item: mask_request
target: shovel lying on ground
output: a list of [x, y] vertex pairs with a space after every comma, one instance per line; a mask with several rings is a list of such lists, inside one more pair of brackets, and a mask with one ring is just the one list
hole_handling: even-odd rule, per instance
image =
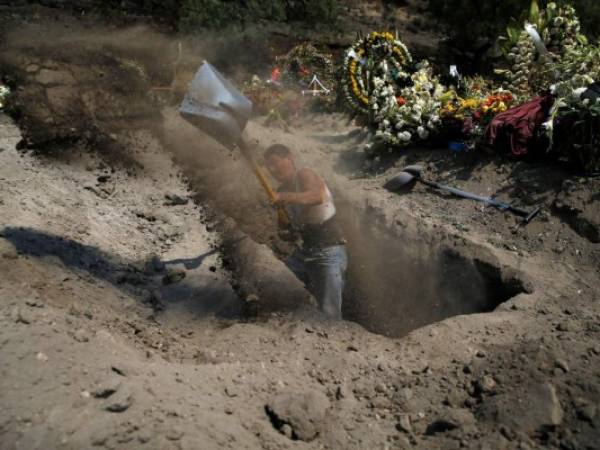
[[[180, 107], [180, 115], [201, 130], [215, 139], [227, 148], [232, 149], [237, 146], [248, 163], [271, 201], [275, 200], [275, 193], [266, 177], [254, 160], [247, 144], [242, 137], [242, 133], [252, 112], [252, 103], [241, 93], [210, 64], [205, 61], [194, 77]], [[281, 207], [277, 207], [279, 223], [284, 226], [289, 226], [291, 222], [287, 212]]]
[[421, 177], [422, 167], [418, 165], [413, 165], [407, 167], [389, 181], [385, 183], [384, 187], [391, 191], [397, 191], [409, 188], [417, 181], [436, 189], [445, 191], [459, 197], [479, 201], [496, 208], [501, 211], [508, 211], [523, 218], [522, 224], [527, 224], [541, 211], [541, 206], [538, 206], [531, 211], [528, 211], [497, 200], [491, 197], [480, 196], [469, 192], [464, 191], [432, 181], [426, 180]]

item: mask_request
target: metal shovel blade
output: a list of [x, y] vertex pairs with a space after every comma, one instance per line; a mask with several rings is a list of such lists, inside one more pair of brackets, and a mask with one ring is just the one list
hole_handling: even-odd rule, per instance
[[387, 190], [393, 192], [409, 189], [414, 185], [417, 180], [417, 177], [410, 173], [405, 171], [402, 171], [385, 183], [383, 187]]
[[407, 172], [412, 175], [416, 177], [420, 178], [423, 168], [421, 165], [412, 165], [405, 167], [402, 172]]
[[204, 132], [223, 144], [230, 149], [240, 138], [252, 111], [252, 103], [226, 79], [209, 63], [205, 61], [194, 77], [180, 107], [180, 115]]

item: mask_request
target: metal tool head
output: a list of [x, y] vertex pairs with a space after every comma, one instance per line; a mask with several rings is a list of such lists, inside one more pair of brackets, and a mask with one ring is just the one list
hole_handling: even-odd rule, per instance
[[180, 107], [180, 115], [230, 149], [240, 138], [252, 111], [252, 103], [226, 79], [209, 63], [205, 61], [194, 77]]
[[410, 173], [405, 171], [402, 171], [392, 178], [385, 183], [383, 187], [389, 191], [396, 192], [404, 190], [408, 190], [413, 187], [417, 180], [417, 177]]
[[420, 165], [411, 165], [404, 168], [403, 171], [408, 173], [411, 174], [416, 177], [420, 177], [423, 170], [423, 167]]

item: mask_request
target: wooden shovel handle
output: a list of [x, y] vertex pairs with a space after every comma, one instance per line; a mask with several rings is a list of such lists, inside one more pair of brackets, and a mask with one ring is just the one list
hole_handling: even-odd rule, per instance
[[[242, 140], [239, 140], [238, 145], [242, 154], [252, 169], [266, 193], [270, 201], [273, 203], [276, 197], [275, 193], [268, 180], [252, 156], [246, 143]], [[278, 222], [282, 227], [288, 227], [292, 224], [290, 218], [286, 210], [282, 206], [277, 206]]]

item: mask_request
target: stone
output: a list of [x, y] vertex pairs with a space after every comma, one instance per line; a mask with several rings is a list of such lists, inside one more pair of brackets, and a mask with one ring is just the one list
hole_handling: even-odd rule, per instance
[[107, 402], [104, 406], [104, 410], [115, 413], [120, 413], [125, 411], [130, 408], [133, 402], [133, 397], [127, 390], [121, 389], [115, 394], [110, 396]]
[[558, 324], [556, 328], [558, 331], [565, 332], [577, 332], [582, 330], [582, 326], [577, 322], [573, 320], [569, 319]]
[[375, 391], [378, 393], [385, 393], [387, 389], [386, 390], [386, 386], [382, 383], [380, 382], [375, 385]]
[[73, 337], [77, 342], [81, 342], [81, 343], [90, 341], [87, 333], [84, 329], [80, 328], [74, 333]]
[[30, 307], [33, 308], [42, 308], [45, 306], [43, 302], [41, 300], [34, 298], [30, 298], [25, 300], [25, 304]]
[[437, 418], [427, 426], [426, 433], [427, 435], [431, 435], [445, 432], [475, 424], [475, 417], [468, 409], [449, 409], [445, 411]]
[[184, 432], [180, 429], [176, 428], [170, 428], [166, 433], [166, 438], [171, 441], [176, 441], [180, 440], [183, 436]]
[[496, 381], [492, 377], [488, 375], [484, 375], [476, 381], [476, 391], [480, 394], [494, 394], [496, 390]]
[[293, 435], [294, 435], [292, 427], [288, 424], [284, 424], [281, 428], [280, 431], [281, 433], [290, 439], [293, 439]]
[[574, 404], [577, 415], [579, 419], [587, 421], [592, 422], [596, 415], [597, 411], [597, 406], [591, 402], [584, 398], [579, 397], [574, 400]]
[[284, 393], [280, 394], [271, 400], [265, 407], [268, 414], [275, 428], [281, 432], [285, 424], [290, 426], [292, 430], [292, 439], [296, 439], [309, 442], [315, 439], [319, 433], [329, 407], [329, 400], [324, 394], [318, 391], [310, 391], [299, 393]]
[[569, 367], [566, 361], [562, 359], [558, 358], [560, 359], [556, 359], [555, 364], [556, 367], [561, 369], [566, 373], [570, 372], [569, 371]]
[[237, 388], [234, 386], [230, 385], [225, 387], [225, 393], [229, 398], [237, 397], [239, 393]]
[[555, 427], [561, 424], [564, 414], [554, 386], [547, 382], [525, 386], [521, 396], [517, 391], [485, 398], [478, 410], [478, 418], [482, 421], [492, 423], [496, 426], [504, 425], [516, 431], [520, 431], [526, 434], [531, 434], [541, 430]]
[[146, 430], [141, 430], [143, 431], [140, 431], [137, 437], [138, 441], [143, 444], [149, 442], [152, 438], [152, 436], [150, 432]]
[[119, 381], [115, 380], [111, 380], [102, 384], [101, 384], [91, 391], [92, 396], [95, 398], [105, 399], [109, 397], [118, 391], [121, 385]]
[[176, 269], [169, 269], [162, 279], [162, 283], [165, 285], [173, 284], [178, 282], [184, 279], [186, 275], [186, 272], [182, 270]]
[[410, 415], [406, 414], [401, 414], [399, 417], [397, 425], [396, 423], [396, 428], [400, 431], [407, 433], [413, 432], [412, 431], [412, 426], [410, 418]]
[[18, 257], [18, 253], [14, 245], [10, 242], [4, 239], [0, 238], [0, 256], [5, 259], [12, 260], [16, 260]]
[[25, 69], [27, 73], [34, 73], [38, 71], [40, 69], [38, 65], [36, 64], [31, 64], [27, 65], [26, 69]]
[[164, 204], [167, 206], [173, 206], [186, 205], [189, 201], [189, 199], [175, 194], [166, 194], [165, 196], [165, 200]]
[[32, 321], [31, 317], [19, 307], [17, 306], [18, 307], [14, 307], [11, 313], [12, 318], [15, 323], [30, 324]]
[[460, 405], [464, 403], [464, 396], [460, 394], [459, 390], [455, 389], [454, 389], [449, 392], [448, 393], [445, 398], [443, 403], [448, 406], [454, 407], [458, 407]]

